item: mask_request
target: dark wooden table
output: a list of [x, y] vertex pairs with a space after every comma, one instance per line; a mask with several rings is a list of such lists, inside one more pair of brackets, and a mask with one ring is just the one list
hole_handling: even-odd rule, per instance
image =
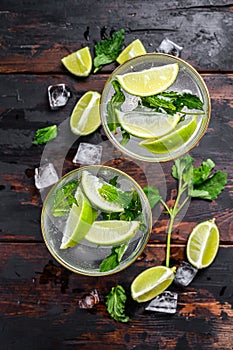
[[[1, 151], [0, 204], [1, 225], [0, 248], [0, 342], [1, 350], [30, 349], [114, 349], [229, 349], [233, 349], [233, 235], [232, 214], [233, 144], [232, 139], [233, 53], [233, 5], [230, 0], [148, 1], [101, 1], [82, 0], [76, 1], [28, 1], [2, 0], [0, 6], [0, 147]], [[40, 226], [42, 199], [34, 183], [34, 169], [40, 165], [44, 147], [31, 145], [36, 130], [52, 124], [58, 125], [68, 118], [77, 100], [88, 90], [102, 91], [105, 82], [116, 64], [107, 65], [97, 74], [91, 74], [87, 79], [79, 79], [67, 72], [60, 60], [69, 53], [87, 45], [93, 50], [95, 42], [121, 28], [126, 29], [125, 45], [139, 37], [149, 53], [155, 51], [163, 38], [167, 37], [184, 47], [181, 56], [199, 71], [207, 84], [211, 96], [212, 110], [209, 127], [199, 145], [189, 153], [199, 163], [210, 157], [218, 169], [228, 173], [228, 182], [224, 191], [216, 201], [192, 201], [184, 217], [173, 233], [172, 240], [172, 258], [175, 263], [184, 259], [186, 239], [192, 228], [199, 222], [215, 217], [220, 230], [221, 240], [220, 250], [213, 264], [199, 273], [187, 288], [177, 288], [179, 295], [177, 312], [173, 315], [145, 312], [142, 306], [131, 301], [129, 288], [134, 277], [145, 268], [164, 263], [165, 257], [166, 230], [169, 218], [163, 213], [155, 220], [150, 240], [141, 257], [127, 269], [109, 277], [88, 277], [72, 273], [61, 266], [52, 258], [43, 241]], [[105, 305], [105, 295], [119, 283], [126, 289], [128, 297], [126, 313], [132, 318], [128, 324], [116, 322], [108, 315]], [[47, 86], [66, 82], [72, 93], [72, 97], [64, 108], [52, 112], [48, 106]], [[74, 142], [67, 151], [61, 174], [78, 167], [71, 161], [80, 141], [98, 143], [106, 140], [103, 129], [99, 128], [94, 134]], [[146, 183], [138, 165], [133, 161], [123, 157], [111, 158], [106, 162], [131, 174], [143, 187]], [[92, 309], [84, 310], [79, 308], [78, 299], [95, 288], [99, 291], [100, 303]], [[170, 175], [173, 162], [161, 164], [166, 180], [168, 202], [174, 198], [175, 181]], [[57, 152], [54, 163], [55, 168], [61, 160]], [[146, 165], [147, 171], [153, 171], [153, 164]]]

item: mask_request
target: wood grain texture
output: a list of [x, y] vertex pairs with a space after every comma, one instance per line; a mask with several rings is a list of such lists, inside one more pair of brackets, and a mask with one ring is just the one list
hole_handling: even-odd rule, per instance
[[[211, 71], [232, 71], [233, 65], [232, 60], [229, 54], [232, 50], [232, 36], [233, 32], [232, 17], [233, 6], [231, 0], [217, 1], [184, 1], [169, 1], [169, 4], [160, 0], [155, 2], [151, 0], [145, 3], [140, 0], [119, 2], [99, 0], [95, 2], [81, 0], [77, 2], [70, 0], [63, 2], [52, 0], [48, 2], [41, 2], [39, 7], [35, 2], [24, 2], [22, 6], [14, 1], [1, 1], [1, 21], [0, 72], [48, 72], [52, 73], [65, 72], [60, 60], [69, 53], [87, 45], [91, 47], [93, 53], [94, 44], [102, 38], [106, 37], [114, 30], [124, 28], [126, 32], [125, 45], [139, 37], [149, 53], [155, 51], [165, 36], [185, 48], [182, 57], [200, 70]], [[107, 71], [115, 65], [106, 67]]]

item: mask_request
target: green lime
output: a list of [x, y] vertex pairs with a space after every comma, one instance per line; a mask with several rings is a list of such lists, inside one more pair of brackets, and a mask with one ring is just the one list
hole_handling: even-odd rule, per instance
[[89, 241], [97, 245], [108, 246], [117, 245], [127, 241], [131, 239], [135, 235], [138, 230], [140, 225], [140, 221], [134, 221], [112, 220], [107, 220], [105, 221], [95, 221], [85, 237]]
[[61, 59], [61, 60], [63, 64], [67, 69], [69, 71], [73, 74], [80, 77], [85, 77], [89, 75], [91, 71], [92, 67], [92, 59], [89, 47], [85, 47], [81, 49], [68, 55]]
[[97, 216], [97, 211], [92, 208], [88, 200], [84, 195], [79, 187], [75, 194], [78, 205], [74, 204], [72, 206], [65, 226], [61, 245], [59, 249], [65, 249], [71, 247], [73, 247], [79, 243], [85, 236], [91, 227], [92, 223], [93, 223]]
[[177, 149], [183, 145], [192, 135], [195, 131], [197, 125], [197, 121], [195, 117], [190, 117], [179, 123], [177, 125], [171, 132], [159, 138], [143, 140], [143, 141], [139, 143], [139, 145], [144, 147], [149, 151], [153, 153], [161, 154], [176, 150]]
[[174, 277], [173, 269], [163, 266], [156, 266], [145, 270], [136, 277], [133, 281], [131, 285], [131, 292], [132, 298], [138, 302], [144, 302], [148, 301], [152, 299], [164, 291], [172, 282], [175, 276]]
[[127, 73], [120, 75], [116, 75], [116, 78], [124, 90], [133, 95], [142, 96], [148, 96], [160, 93], [164, 91], [172, 85], [176, 79], [177, 75], [178, 75], [179, 67], [177, 63], [165, 65], [164, 66], [154, 67], [140, 71]]
[[137, 137], [142, 138], [150, 138], [159, 137], [170, 132], [174, 129], [178, 122], [180, 118], [180, 114], [170, 115], [156, 112], [152, 110], [135, 109], [135, 110], [127, 112], [123, 112], [119, 110], [116, 110], [117, 117], [123, 129], [129, 133]]
[[187, 247], [186, 254], [187, 252], [187, 257], [190, 263], [194, 266], [199, 269], [208, 267], [213, 261], [216, 256], [219, 246], [219, 231], [214, 219], [200, 223], [196, 226], [191, 233], [188, 239]]
[[71, 131], [76, 135], [88, 135], [96, 130], [101, 124], [99, 108], [100, 100], [101, 95], [95, 91], [87, 91], [79, 100], [75, 106], [73, 110], [71, 115], [70, 122]]
[[145, 54], [146, 52], [146, 51], [142, 43], [139, 39], [136, 39], [127, 46], [120, 54], [117, 58], [116, 61], [120, 64], [121, 64], [134, 57]]
[[81, 178], [82, 187], [87, 197], [92, 204], [98, 209], [100, 209], [105, 212], [123, 212], [124, 208], [120, 205], [116, 203], [108, 201], [99, 193], [99, 189], [105, 184], [105, 185], [109, 185], [103, 180], [85, 170], [82, 173], [82, 180]]

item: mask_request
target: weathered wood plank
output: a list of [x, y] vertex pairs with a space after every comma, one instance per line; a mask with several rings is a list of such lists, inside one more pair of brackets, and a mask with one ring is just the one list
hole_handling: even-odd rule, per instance
[[[201, 2], [197, 0], [183, 1], [170, 1], [169, 5], [160, 0], [155, 2], [151, 0], [144, 2], [138, 0], [119, 2], [102, 0], [95, 2], [94, 9], [92, 2], [82, 0], [75, 3], [71, 0], [61, 3], [54, 0], [43, 2], [38, 6], [32, 2], [24, 3], [22, 7], [14, 1], [1, 1], [0, 66], [0, 72], [4, 73], [23, 72], [66, 72], [60, 60], [69, 53], [87, 45], [91, 47], [93, 55], [94, 44], [101, 39], [109, 35], [112, 30], [125, 29], [126, 33], [125, 44], [127, 45], [136, 38], [140, 38], [149, 53], [155, 51], [165, 36], [184, 47], [182, 57], [201, 71], [233, 71], [232, 54], [232, 36], [233, 32], [232, 17], [233, 6], [231, 0], [217, 1], [206, 0]], [[106, 67], [106, 70], [112, 69], [116, 64]]]
[[[186, 350], [197, 348], [204, 349], [231, 349], [233, 340], [231, 331], [233, 319], [232, 306], [233, 302], [232, 295], [233, 290], [232, 277], [232, 248], [221, 247], [214, 263], [208, 268], [198, 273], [191, 285], [185, 288], [171, 286], [170, 289], [179, 292], [178, 309], [176, 315], [168, 315], [143, 311], [143, 305], [133, 302], [130, 296], [130, 285], [134, 277], [141, 271], [146, 268], [164, 263], [165, 255], [164, 246], [156, 246], [148, 245], [141, 257], [127, 269], [118, 274], [102, 278], [94, 278], [74, 274], [63, 268], [54, 261], [43, 244], [23, 244], [1, 243], [0, 248], [1, 261], [0, 266], [0, 276], [1, 292], [0, 297], [1, 319], [1, 339], [6, 349], [12, 347], [16, 349], [27, 348], [33, 345], [35, 349], [50, 348], [64, 349], [69, 346], [75, 348], [80, 345], [83, 349], [91, 349], [98, 344], [104, 343], [106, 347], [113, 349], [142, 349], [179, 349], [184, 348], [184, 343]], [[126, 310], [131, 319], [129, 324], [117, 323], [108, 316], [105, 306], [105, 296], [116, 284], [121, 284], [125, 288], [128, 298]], [[84, 310], [79, 308], [78, 302], [85, 294], [95, 288], [99, 291], [100, 303], [92, 309]], [[184, 248], [177, 246], [172, 246], [173, 263], [178, 263], [184, 256]], [[39, 344], [34, 340], [40, 338]]]

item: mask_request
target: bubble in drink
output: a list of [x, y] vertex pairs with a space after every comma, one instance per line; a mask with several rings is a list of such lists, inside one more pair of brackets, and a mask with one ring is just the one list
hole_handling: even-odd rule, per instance
[[164, 292], [160, 294], [149, 303], [145, 310], [150, 311], [167, 313], [172, 314], [176, 312], [177, 306], [178, 295], [179, 294], [168, 291], [164, 291]]
[[176, 272], [176, 276], [175, 277], [174, 282], [178, 285], [186, 286], [189, 285], [199, 270], [187, 262], [183, 261], [179, 266]]
[[56, 183], [59, 179], [56, 171], [52, 163], [48, 163], [38, 168], [35, 168], [35, 173], [34, 177], [35, 181], [35, 186], [39, 189], [45, 188], [50, 186]]
[[167, 38], [165, 38], [160, 44], [157, 51], [161, 53], [171, 54], [172, 55], [176, 57], [179, 57], [181, 52], [183, 48], [183, 47], [180, 46]]
[[80, 143], [76, 154], [75, 153], [75, 157], [73, 159], [73, 163], [87, 164], [89, 165], [100, 164], [101, 162], [102, 150], [102, 146], [100, 145], [96, 145], [88, 143]]
[[55, 85], [52, 85], [48, 87], [48, 91], [49, 103], [51, 109], [54, 110], [64, 106], [67, 104], [69, 97], [70, 99], [71, 94], [66, 85], [64, 84], [59, 84]]

